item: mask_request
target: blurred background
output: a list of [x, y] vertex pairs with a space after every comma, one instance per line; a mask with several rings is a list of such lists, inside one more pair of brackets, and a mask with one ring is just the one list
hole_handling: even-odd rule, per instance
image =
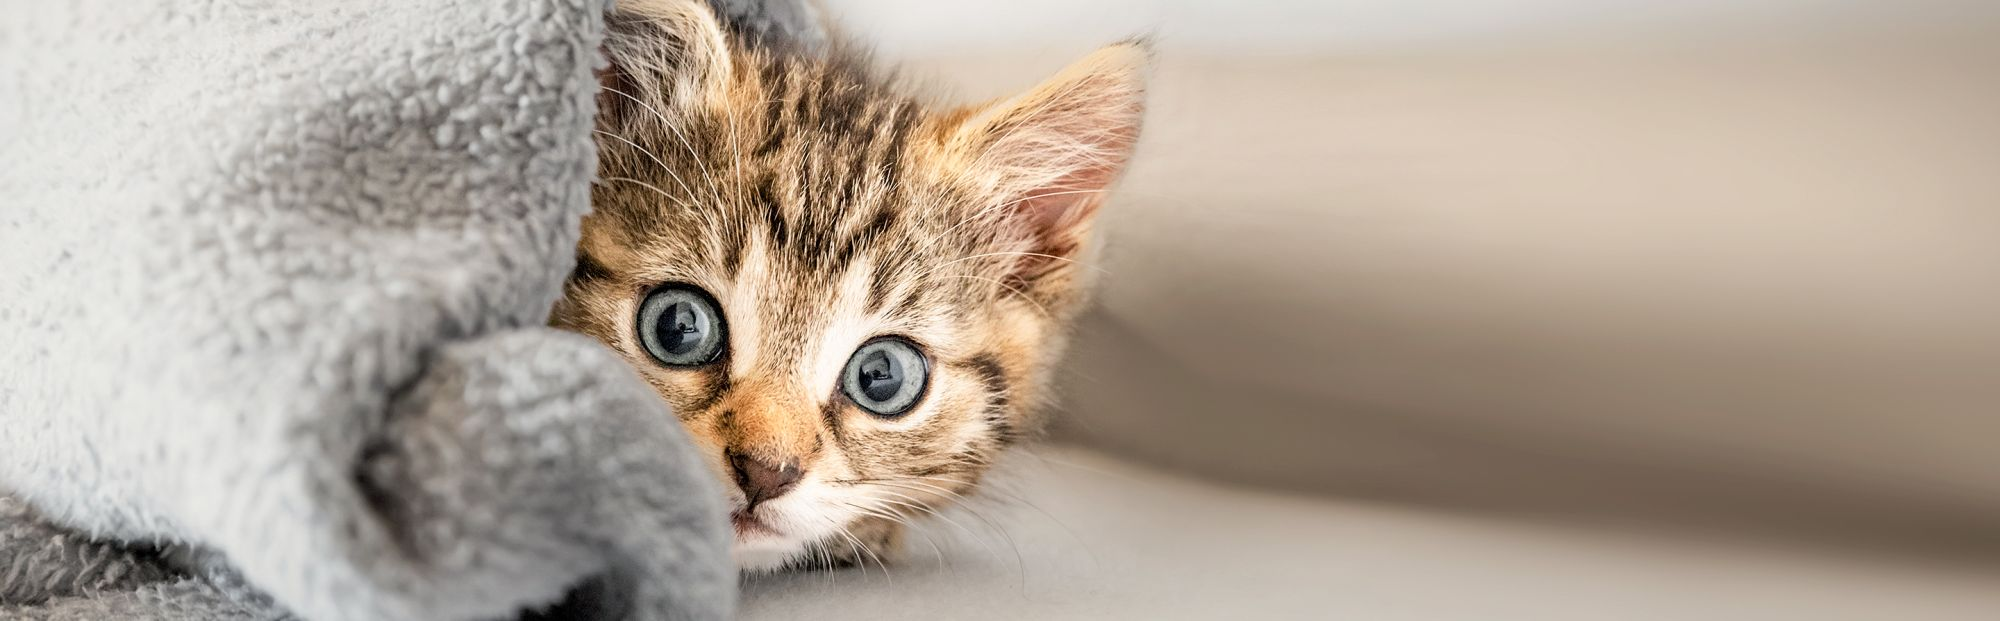
[[[1010, 524], [1017, 554], [991, 572], [1006, 586], [993, 605], [1050, 617], [1099, 618], [1140, 611], [1195, 618], [1236, 610], [1358, 618], [2000, 618], [2000, 224], [2000, 3], [1989, 0], [988, 0], [828, 0], [846, 29], [964, 100], [998, 96], [1027, 86], [1096, 46], [1151, 32], [1161, 47], [1149, 119], [1135, 165], [1107, 211], [1102, 305], [1084, 324], [1066, 370], [1056, 449], [1015, 489], [1068, 536]], [[974, 545], [946, 564], [974, 573], [988, 555]], [[1043, 548], [1080, 545], [1091, 557], [1036, 561]], [[1220, 579], [1174, 566], [1264, 569]], [[774, 596], [753, 614], [811, 601]], [[1744, 592], [1780, 583], [1760, 601]], [[886, 597], [881, 612], [912, 610]]]

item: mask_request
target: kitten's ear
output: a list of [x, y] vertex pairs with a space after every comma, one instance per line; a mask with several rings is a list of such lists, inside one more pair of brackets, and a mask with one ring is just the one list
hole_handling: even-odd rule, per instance
[[600, 115], [614, 121], [632, 114], [645, 114], [649, 108], [666, 113], [670, 108], [689, 113], [723, 94], [733, 75], [730, 46], [722, 23], [704, 0], [620, 0], [607, 18], [607, 33], [603, 49], [610, 66], [597, 72], [603, 91], [599, 93]]
[[[967, 162], [965, 171], [1009, 217], [1027, 231], [1035, 253], [1068, 259], [1079, 253], [1089, 238], [1090, 226], [1106, 190], [1123, 172], [1137, 139], [1144, 110], [1145, 77], [1152, 52], [1143, 40], [1112, 45], [1094, 52], [1023, 95], [980, 108], [967, 115], [950, 136], [947, 148]], [[1023, 268], [1038, 267], [1031, 260]]]

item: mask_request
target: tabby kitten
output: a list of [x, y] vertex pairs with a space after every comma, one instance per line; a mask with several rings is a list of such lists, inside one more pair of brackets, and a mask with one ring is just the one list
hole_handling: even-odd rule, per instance
[[731, 493], [738, 562], [745, 569], [800, 567], [886, 556], [899, 536], [899, 524], [970, 494], [997, 453], [1037, 428], [1050, 368], [1064, 348], [1066, 328], [1085, 303], [1092, 217], [1131, 154], [1141, 118], [1145, 46], [1131, 43], [1103, 48], [1019, 97], [984, 105], [945, 108], [924, 102], [868, 69], [863, 57], [836, 44], [794, 45], [735, 26], [698, 1], [625, 0], [611, 17], [598, 125], [600, 169], [573, 272], [552, 323], [599, 338], [627, 358], [677, 413]]

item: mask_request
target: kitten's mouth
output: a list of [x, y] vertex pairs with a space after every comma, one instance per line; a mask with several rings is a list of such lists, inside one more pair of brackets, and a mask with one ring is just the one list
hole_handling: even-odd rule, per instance
[[805, 542], [783, 532], [768, 519], [756, 515], [756, 511], [738, 509], [729, 514], [734, 533], [732, 554], [739, 568], [748, 571], [774, 571], [784, 567], [803, 552]]
[[750, 512], [742, 510], [738, 510], [731, 513], [731, 522], [738, 540], [760, 537], [782, 537], [781, 533], [767, 523]]

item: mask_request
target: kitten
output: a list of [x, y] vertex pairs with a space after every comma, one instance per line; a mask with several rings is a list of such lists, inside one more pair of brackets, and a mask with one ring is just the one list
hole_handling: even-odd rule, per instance
[[702, 1], [625, 0], [611, 17], [599, 118], [600, 178], [555, 325], [595, 336], [626, 357], [672, 407], [731, 491], [738, 563], [749, 570], [880, 560], [898, 539], [900, 524], [970, 494], [997, 453], [1037, 429], [1051, 367], [1065, 347], [1067, 328], [1085, 302], [1092, 221], [1108, 187], [1130, 158], [1142, 114], [1144, 44], [1128, 43], [1102, 48], [1021, 96], [985, 105], [946, 107], [926, 103], [868, 69], [865, 57], [834, 42], [802, 45], [721, 19]]

